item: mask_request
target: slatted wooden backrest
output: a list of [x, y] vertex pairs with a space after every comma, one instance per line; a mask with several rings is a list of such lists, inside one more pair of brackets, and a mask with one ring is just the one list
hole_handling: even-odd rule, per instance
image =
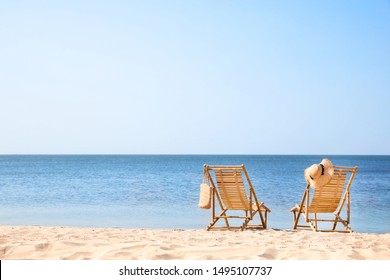
[[214, 169], [215, 175], [220, 196], [225, 206], [230, 210], [250, 210], [250, 205], [246, 194], [244, 182], [242, 174], [243, 169], [239, 167], [233, 167], [231, 168], [219, 168]]
[[345, 197], [344, 194], [348, 191], [353, 179], [350, 175], [347, 183], [348, 173], [352, 171], [347, 168], [338, 167], [334, 166], [334, 174], [332, 178], [329, 183], [324, 186], [315, 189], [314, 192], [309, 209], [310, 212], [317, 213], [331, 213], [335, 212], [343, 198]]

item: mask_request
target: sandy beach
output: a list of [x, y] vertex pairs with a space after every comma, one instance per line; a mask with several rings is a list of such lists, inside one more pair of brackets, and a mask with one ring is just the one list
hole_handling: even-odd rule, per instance
[[317, 233], [309, 231], [278, 230], [272, 229], [261, 231], [249, 231], [239, 232], [195, 230], [147, 229], [89, 228], [62, 227], [20, 226], [0, 226], [0, 259], [81, 260], [171, 260], [175, 259], [190, 260], [250, 260], [257, 259], [282, 260], [390, 260], [390, 233], [380, 234], [356, 233], [349, 234], [337, 233]]

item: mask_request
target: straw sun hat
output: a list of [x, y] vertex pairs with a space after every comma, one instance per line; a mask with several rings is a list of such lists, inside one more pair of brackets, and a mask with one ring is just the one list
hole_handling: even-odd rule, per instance
[[318, 188], [327, 184], [331, 179], [334, 173], [334, 169], [333, 165], [331, 161], [325, 158], [320, 162], [322, 163], [318, 164], [314, 164], [307, 168], [304, 172], [305, 179], [312, 188]]

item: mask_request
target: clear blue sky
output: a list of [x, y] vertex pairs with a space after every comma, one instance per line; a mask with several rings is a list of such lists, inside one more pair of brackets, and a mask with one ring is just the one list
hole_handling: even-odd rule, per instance
[[183, 1], [0, 1], [0, 154], [55, 153], [198, 154], [390, 154], [390, 1], [383, 1]]

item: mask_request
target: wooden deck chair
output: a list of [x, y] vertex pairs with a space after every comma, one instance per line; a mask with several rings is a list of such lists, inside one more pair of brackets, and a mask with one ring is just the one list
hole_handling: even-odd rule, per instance
[[[294, 223], [293, 228], [310, 228], [314, 231], [350, 232], [352, 232], [350, 225], [350, 189], [358, 167], [350, 167], [334, 166], [334, 174], [329, 183], [319, 188], [314, 189], [312, 197], [310, 197], [310, 186], [308, 183], [300, 204], [290, 209], [293, 214]], [[320, 230], [318, 226], [319, 222], [328, 222], [333, 223], [332, 229], [324, 230]], [[301, 214], [304, 216], [306, 225], [298, 225]], [[345, 230], [337, 230], [336, 228], [339, 222], [344, 226]], [[324, 215], [329, 216], [330, 213], [330, 218], [320, 218], [319, 215]], [[347, 208], [343, 210], [345, 203]], [[344, 218], [340, 217], [342, 216], [347, 216]]]
[[[267, 229], [267, 214], [271, 210], [265, 206], [263, 202], [259, 202], [244, 165], [238, 166], [212, 166], [204, 165], [204, 175], [211, 185], [212, 191], [211, 203], [212, 217], [212, 222], [208, 225], [207, 230], [232, 230], [237, 229], [241, 230], [250, 229]], [[242, 226], [233, 226], [228, 221], [232, 219], [242, 219], [243, 221]], [[257, 213], [260, 219], [260, 225], [249, 224], [256, 215]], [[221, 218], [224, 222], [225, 226], [214, 226]], [[243, 211], [243, 215], [230, 215], [234, 212], [240, 212]], [[218, 215], [216, 212], [218, 207], [221, 212]], [[247, 196], [246, 189], [248, 190], [250, 196]]]

